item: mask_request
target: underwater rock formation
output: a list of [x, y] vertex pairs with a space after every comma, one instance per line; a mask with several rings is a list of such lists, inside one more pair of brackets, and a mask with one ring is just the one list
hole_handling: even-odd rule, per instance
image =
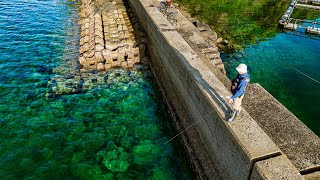
[[97, 85], [101, 85], [106, 84], [108, 77], [109, 70], [115, 68], [136, 68], [140, 64], [145, 64], [149, 61], [146, 56], [146, 40], [145, 35], [137, 20], [129, 6], [125, 4], [122, 0], [111, 0], [107, 1], [97, 0], [82, 0], [79, 13], [80, 21], [79, 19], [80, 30], [79, 57], [76, 62], [67, 62], [63, 65], [54, 69], [55, 75], [48, 83], [49, 91], [46, 96], [53, 97], [56, 95], [80, 93], [89, 89]]

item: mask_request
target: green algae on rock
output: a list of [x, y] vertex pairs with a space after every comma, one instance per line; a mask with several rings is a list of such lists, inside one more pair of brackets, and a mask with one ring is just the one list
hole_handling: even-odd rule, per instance
[[[45, 97], [52, 92], [51, 83], [47, 88], [47, 82], [53, 77], [72, 79], [76, 70], [69, 68], [73, 66], [78, 54], [79, 28], [77, 24], [77, 8], [72, 1], [61, 0], [44, 2], [33, 0], [28, 1], [18, 0], [13, 2], [7, 1], [0, 4], [4, 7], [0, 14], [0, 97], [0, 142], [0, 175], [2, 179], [147, 179], [160, 169], [167, 174], [157, 173], [159, 178], [166, 178], [169, 173], [173, 179], [181, 177], [192, 179], [191, 171], [186, 167], [182, 165], [180, 157], [174, 150], [172, 146], [164, 144], [172, 134], [164, 130], [170, 118], [152, 74], [148, 68], [132, 70], [120, 70], [116, 69], [105, 74], [92, 73], [85, 82], [86, 87], [84, 91], [74, 92], [68, 88], [74, 83], [68, 81], [65, 86], [67, 89], [58, 90], [60, 95]], [[134, 163], [134, 148], [149, 139], [154, 144], [161, 147], [163, 151], [148, 158], [144, 167]], [[152, 136], [147, 137], [142, 134], [148, 126], [152, 128]], [[103, 152], [108, 153], [116, 151], [117, 156], [102, 156]], [[68, 68], [57, 68], [69, 63]], [[35, 17], [43, 22], [35, 21]], [[149, 159], [155, 160], [150, 163]]]

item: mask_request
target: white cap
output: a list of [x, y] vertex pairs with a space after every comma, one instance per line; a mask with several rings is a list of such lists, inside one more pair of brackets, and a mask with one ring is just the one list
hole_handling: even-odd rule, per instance
[[236, 69], [238, 72], [247, 73], [247, 66], [244, 64], [243, 63], [239, 64], [236, 68]]

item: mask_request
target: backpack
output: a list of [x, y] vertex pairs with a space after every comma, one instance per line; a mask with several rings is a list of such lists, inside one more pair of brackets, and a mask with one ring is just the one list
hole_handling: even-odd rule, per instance
[[[239, 79], [238, 78], [237, 76], [236, 78], [234, 78], [231, 82], [231, 90], [232, 94], [235, 94], [236, 90], [237, 90], [238, 86], [240, 83]], [[245, 80], [246, 82], [246, 86], [249, 84], [250, 79], [244, 78], [240, 80]], [[244, 88], [246, 89], [246, 87]]]

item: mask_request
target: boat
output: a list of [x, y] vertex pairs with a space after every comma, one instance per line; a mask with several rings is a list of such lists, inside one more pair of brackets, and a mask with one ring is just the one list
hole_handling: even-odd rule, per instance
[[320, 35], [320, 28], [317, 28], [313, 26], [314, 27], [307, 27], [306, 31], [307, 33], [316, 34]]
[[283, 26], [287, 29], [295, 30], [299, 27], [298, 26], [297, 24], [290, 23], [288, 23]]

